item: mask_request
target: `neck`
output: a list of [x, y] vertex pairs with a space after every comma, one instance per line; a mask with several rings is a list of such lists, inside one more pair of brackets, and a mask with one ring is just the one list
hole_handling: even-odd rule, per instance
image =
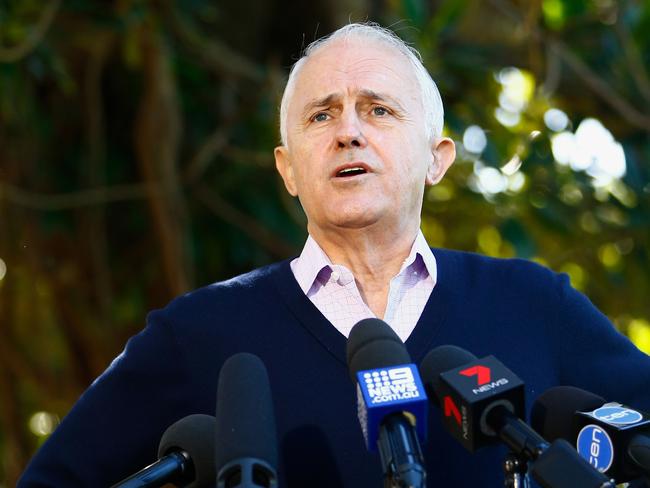
[[386, 308], [390, 281], [399, 271], [404, 261], [408, 256], [418, 232], [419, 228], [416, 221], [415, 225], [405, 226], [397, 231], [392, 232], [376, 228], [350, 229], [337, 229], [333, 232], [329, 230], [322, 233], [320, 229], [309, 228], [310, 234], [327, 255], [333, 264], [343, 265], [353, 273], [358, 288], [363, 299], [377, 317], [383, 318]]

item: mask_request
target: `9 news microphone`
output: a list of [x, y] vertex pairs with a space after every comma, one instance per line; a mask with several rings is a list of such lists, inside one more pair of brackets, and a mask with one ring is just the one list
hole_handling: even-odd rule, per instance
[[111, 488], [153, 488], [160, 487], [168, 483], [195, 488], [213, 486], [215, 474], [213, 455], [214, 451], [214, 440], [215, 418], [209, 415], [195, 414], [183, 418], [171, 425], [164, 433], [160, 442], [158, 452], [159, 460], [135, 474], [115, 485]]
[[229, 358], [224, 364], [220, 372], [218, 384], [216, 410], [216, 439], [214, 453], [215, 466], [217, 470], [217, 488], [277, 488], [277, 445], [275, 421], [270, 387], [266, 368], [257, 356], [247, 353], [239, 353]]
[[357, 386], [357, 410], [367, 447], [371, 451], [379, 450], [386, 487], [417, 488], [426, 486], [426, 474], [418, 438], [424, 441], [426, 436], [427, 399], [416, 366], [412, 364], [405, 346], [388, 324], [378, 319], [364, 319], [356, 324], [350, 332], [347, 344], [347, 361], [352, 380]]
[[602, 397], [575, 387], [559, 386], [547, 390], [535, 401], [532, 411], [531, 421], [548, 439], [563, 438], [575, 443], [578, 453], [600, 471], [614, 478], [618, 483], [627, 482], [643, 477], [647, 480], [650, 476], [650, 417], [646, 414], [618, 403], [607, 403]]
[[473, 354], [459, 347], [448, 345], [436, 348], [429, 352], [421, 364], [421, 371], [430, 399], [443, 409], [445, 427], [470, 453], [482, 447], [500, 442], [505, 443], [518, 458], [531, 463], [530, 474], [544, 488], [601, 488], [614, 486], [609, 479], [594, 469], [578, 455], [567, 442], [559, 441], [550, 444], [521, 419], [524, 415], [524, 384], [517, 376], [491, 355], [479, 360]]

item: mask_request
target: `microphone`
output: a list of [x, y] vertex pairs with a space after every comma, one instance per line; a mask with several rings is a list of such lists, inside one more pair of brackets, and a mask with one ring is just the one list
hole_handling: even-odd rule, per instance
[[616, 479], [619, 483], [631, 481], [642, 477], [646, 479], [650, 478], [650, 415], [616, 402], [608, 403], [602, 397], [576, 387], [558, 386], [548, 390], [538, 397], [532, 408], [531, 423], [550, 439], [563, 438], [575, 443], [578, 453], [600, 471]]
[[421, 365], [422, 376], [430, 399], [443, 409], [445, 427], [470, 452], [500, 442], [504, 443], [518, 459], [531, 463], [530, 474], [543, 488], [596, 488], [613, 487], [609, 479], [594, 469], [572, 449], [566, 441], [558, 440], [550, 444], [520, 418], [525, 416], [524, 403], [524, 383], [492, 355], [479, 360], [473, 354], [459, 347], [447, 345], [435, 348], [426, 355]]
[[357, 386], [357, 411], [367, 448], [371, 451], [379, 451], [386, 487], [417, 488], [426, 486], [426, 475], [419, 440], [426, 441], [427, 398], [416, 367], [411, 361], [405, 345], [387, 323], [375, 318], [361, 320], [352, 329], [348, 338], [346, 353], [348, 366], [352, 380]]
[[214, 445], [215, 418], [209, 415], [195, 414], [183, 418], [168, 427], [161, 439], [158, 451], [159, 460], [113, 486], [112, 488], [154, 488], [163, 486], [167, 483], [194, 488], [211, 486], [214, 482], [215, 473], [213, 457]]
[[277, 439], [274, 414], [269, 380], [265, 366], [257, 356], [247, 353], [239, 353], [227, 359], [220, 372], [218, 383], [216, 410], [216, 440], [214, 452], [215, 465], [217, 472], [217, 488], [277, 488]]
[[443, 410], [445, 427], [468, 451], [473, 452], [482, 447], [503, 441], [516, 454], [524, 457], [528, 460], [535, 459], [548, 446], [547, 442], [520, 419], [524, 414], [524, 383], [492, 355], [480, 360], [470, 352], [455, 346], [447, 345], [437, 347], [429, 352], [422, 361], [420, 369], [429, 397], [433, 401]]

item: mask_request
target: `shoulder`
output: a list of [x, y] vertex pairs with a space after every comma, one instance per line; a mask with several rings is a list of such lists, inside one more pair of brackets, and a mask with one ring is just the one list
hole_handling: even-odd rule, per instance
[[561, 289], [569, 284], [568, 276], [563, 273], [557, 273], [544, 266], [532, 261], [519, 258], [495, 258], [474, 253], [437, 248], [433, 248], [432, 251], [436, 259], [440, 281], [451, 280], [456, 283], [464, 282], [468, 286], [484, 286], [487, 282], [492, 286], [498, 286], [503, 291], [510, 288], [516, 290], [522, 287], [529, 291], [550, 290], [557, 294], [562, 294]]
[[180, 307], [199, 305], [207, 301], [211, 302], [215, 300], [235, 300], [239, 297], [248, 298], [251, 294], [262, 293], [273, 287], [276, 279], [285, 279], [287, 273], [291, 273], [289, 264], [290, 260], [286, 260], [258, 268], [246, 273], [201, 287], [173, 299], [165, 308], [170, 311]]
[[163, 309], [151, 312], [155, 315], [161, 314], [166, 317], [174, 319], [191, 314], [196, 318], [203, 311], [219, 309], [225, 311], [240, 308], [244, 305], [259, 301], [259, 297], [267, 295], [272, 291], [278, 280], [282, 281], [291, 276], [291, 270], [289, 265], [290, 259], [261, 267], [226, 280], [216, 282], [199, 288], [179, 296], [170, 301]]

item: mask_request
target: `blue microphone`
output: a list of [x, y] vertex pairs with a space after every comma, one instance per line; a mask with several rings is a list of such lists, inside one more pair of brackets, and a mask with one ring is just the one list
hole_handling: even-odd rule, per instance
[[426, 477], [420, 443], [426, 440], [426, 425], [428, 402], [417, 368], [411, 361], [405, 346], [389, 325], [378, 319], [363, 319], [352, 328], [347, 343], [347, 361], [352, 380], [357, 386], [357, 411], [367, 448], [371, 451], [379, 450], [386, 486], [404, 488], [417, 488], [426, 486]]

